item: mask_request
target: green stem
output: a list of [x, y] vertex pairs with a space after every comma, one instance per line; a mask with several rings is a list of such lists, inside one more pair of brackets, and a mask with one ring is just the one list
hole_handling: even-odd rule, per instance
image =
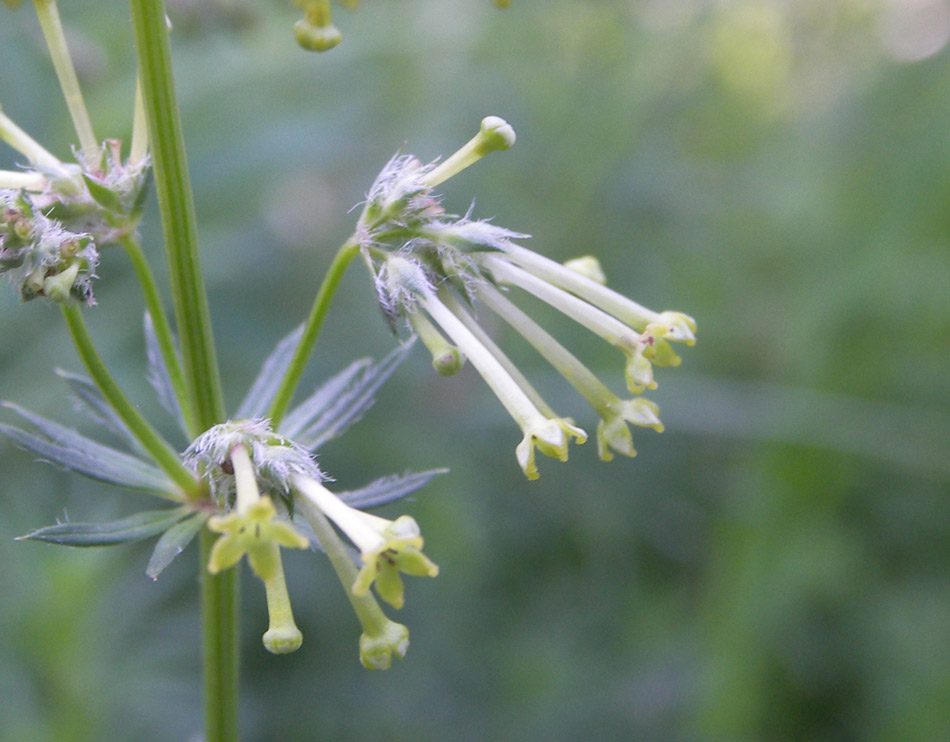
[[[168, 263], [175, 317], [181, 344], [184, 376], [193, 417], [199, 428], [207, 429], [225, 418], [224, 406], [207, 298], [199, 262], [196, 216], [172, 71], [165, 11], [162, 0], [130, 0], [138, 63]], [[205, 679], [205, 742], [235, 742], [238, 738], [238, 600], [239, 572], [233, 569], [212, 576], [206, 569], [215, 535], [206, 529], [202, 530], [200, 557]]]
[[268, 414], [273, 428], [277, 429], [290, 403], [311, 354], [332, 298], [348, 265], [359, 252], [359, 244], [353, 235], [338, 250], [329, 268], [319, 289], [310, 313], [307, 319], [303, 333], [287, 371], [285, 374]]
[[49, 50], [52, 61], [70, 113], [85, 160], [89, 165], [95, 161], [99, 147], [81, 91], [69, 51], [57, 6], [54, 0], [34, 0], [37, 16]]
[[179, 111], [172, 73], [166, 16], [162, 0], [130, 0], [140, 77], [142, 84], [155, 177], [166, 247], [172, 293], [188, 391], [198, 424], [204, 430], [225, 419], [224, 407], [207, 297], [198, 255], [196, 218], [192, 191], [188, 173]]
[[152, 320], [157, 340], [174, 392], [183, 415], [190, 438], [196, 438], [202, 431], [196, 419], [189, 399], [184, 375], [171, 329], [163, 307], [158, 288], [137, 236], [130, 233], [122, 238], [121, 243], [133, 265], [142, 289], [146, 307]]
[[238, 718], [239, 653], [238, 646], [239, 571], [235, 568], [225, 570], [214, 576], [206, 569], [212, 547], [218, 535], [203, 528], [200, 539], [200, 562], [204, 649], [205, 723], [205, 742], [235, 742], [239, 739]]
[[62, 305], [62, 311], [77, 351], [87, 370], [100, 391], [132, 433], [163, 470], [190, 499], [196, 499], [203, 495], [203, 488], [192, 472], [184, 467], [177, 452], [155, 431], [120, 389], [93, 344], [80, 309], [72, 305]]
[[311, 526], [338, 577], [363, 629], [374, 635], [379, 633], [389, 620], [371, 593], [359, 596], [353, 594], [352, 587], [358, 576], [358, 571], [345, 546], [320, 508], [304, 496], [297, 496], [295, 503]]
[[0, 110], [0, 140], [4, 141], [29, 159], [31, 163], [68, 178], [68, 172], [64, 167], [62, 162], [44, 148]]

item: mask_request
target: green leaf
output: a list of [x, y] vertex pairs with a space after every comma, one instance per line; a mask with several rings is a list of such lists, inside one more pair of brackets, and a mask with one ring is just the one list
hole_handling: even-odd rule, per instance
[[363, 509], [378, 507], [393, 502], [406, 496], [424, 486], [436, 476], [448, 473], [449, 469], [443, 468], [418, 472], [410, 472], [400, 475], [392, 475], [378, 479], [359, 489], [337, 493], [338, 497], [352, 507]]
[[83, 178], [90, 194], [97, 203], [104, 208], [116, 214], [120, 214], [124, 211], [121, 202], [118, 196], [114, 191], [103, 185], [97, 182], [84, 173]]
[[187, 506], [156, 511], [144, 511], [111, 523], [62, 523], [46, 527], [17, 538], [17, 540], [33, 540], [76, 547], [106, 546], [141, 540], [159, 534], [173, 526], [193, 510]]
[[288, 415], [285, 425], [281, 425], [280, 432], [295, 440], [307, 450], [314, 451], [331, 439], [338, 437], [350, 426], [359, 420], [374, 402], [374, 395], [407, 355], [413, 343], [409, 341], [397, 347], [377, 364], [368, 366], [365, 360], [354, 363], [324, 385]]
[[133, 456], [97, 442], [72, 430], [10, 403], [3, 404], [37, 427], [41, 434], [32, 433], [10, 425], [0, 424], [0, 434], [5, 435], [41, 458], [96, 480], [129, 488], [148, 492], [166, 498], [180, 501], [184, 497], [176, 486], [160, 469]]
[[300, 326], [283, 338], [265, 360], [251, 388], [235, 413], [234, 418], [258, 418], [264, 416], [274, 399], [295, 353], [303, 332], [303, 326]]
[[161, 572], [184, 550], [197, 534], [206, 522], [210, 514], [202, 511], [177, 523], [165, 531], [159, 539], [152, 554], [145, 573], [153, 580], [157, 580]]

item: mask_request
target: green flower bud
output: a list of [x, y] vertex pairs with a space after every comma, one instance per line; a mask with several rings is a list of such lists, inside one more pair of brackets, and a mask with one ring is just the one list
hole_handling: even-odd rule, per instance
[[315, 26], [311, 24], [304, 18], [295, 22], [294, 29], [295, 39], [300, 47], [308, 51], [321, 52], [327, 51], [337, 46], [342, 40], [342, 34], [335, 25]]
[[385, 622], [379, 631], [372, 633], [366, 632], [361, 635], [359, 642], [360, 659], [363, 666], [369, 669], [388, 669], [391, 664], [393, 654], [400, 658], [404, 657], [408, 649], [409, 643], [409, 631], [406, 626], [385, 618]]
[[305, 17], [295, 23], [294, 32], [297, 42], [304, 50], [320, 52], [326, 51], [338, 45], [342, 39], [341, 33], [331, 21], [331, 8], [329, 0], [310, 0], [306, 2], [298, 2], [298, 5], [303, 5], [305, 9]]

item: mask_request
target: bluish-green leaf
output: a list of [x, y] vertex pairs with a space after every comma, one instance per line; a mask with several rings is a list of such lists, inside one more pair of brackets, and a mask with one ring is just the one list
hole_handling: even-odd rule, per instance
[[[409, 342], [397, 347], [377, 364], [369, 366], [359, 366], [355, 364], [333, 378], [288, 415], [287, 425], [280, 428], [282, 432], [310, 451], [314, 451], [330, 440], [342, 434], [349, 426], [358, 421], [373, 404], [375, 394], [406, 356], [413, 343]], [[341, 389], [340, 380], [345, 378], [346, 382]]]
[[366, 509], [381, 506], [395, 501], [408, 495], [424, 486], [438, 475], [448, 473], [448, 469], [443, 468], [421, 472], [410, 472], [400, 475], [392, 475], [378, 479], [359, 489], [338, 493], [338, 497], [349, 505], [359, 509]]
[[56, 369], [56, 373], [66, 382], [70, 389], [85, 406], [85, 411], [91, 416], [128, 442], [133, 450], [144, 453], [141, 445], [102, 394], [96, 385], [89, 378], [60, 369]]
[[144, 316], [144, 331], [148, 364], [148, 380], [155, 391], [161, 405], [175, 420], [187, 437], [188, 431], [171, 379], [169, 372], [160, 348], [151, 316], [147, 311]]
[[177, 523], [163, 533], [156, 544], [146, 570], [146, 574], [153, 580], [157, 580], [160, 574], [189, 544], [202, 527], [209, 517], [209, 513], [200, 512]]
[[270, 407], [288, 369], [303, 331], [303, 326], [301, 325], [282, 339], [264, 361], [258, 374], [249, 391], [235, 413], [235, 418], [258, 418], [264, 415]]
[[286, 418], [280, 427], [280, 432], [289, 438], [296, 439], [309, 426], [340, 399], [348, 387], [354, 386], [358, 377], [365, 372], [372, 362], [368, 357], [354, 362], [326, 381], [307, 398], [287, 414]]
[[144, 491], [174, 500], [182, 500], [181, 493], [166, 475], [156, 467], [135, 457], [99, 443], [72, 430], [10, 403], [2, 403], [31, 423], [39, 430], [40, 434], [29, 432], [13, 426], [0, 424], [0, 434], [5, 435], [41, 458], [99, 481]]
[[16, 540], [33, 540], [77, 547], [106, 546], [141, 540], [159, 534], [173, 526], [192, 511], [190, 507], [184, 506], [158, 511], [145, 511], [110, 523], [76, 523], [66, 522], [43, 528], [20, 537]]

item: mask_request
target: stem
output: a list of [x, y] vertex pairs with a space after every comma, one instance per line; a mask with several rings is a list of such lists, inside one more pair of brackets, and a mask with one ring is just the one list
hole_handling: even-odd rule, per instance
[[204, 644], [205, 742], [236, 742], [238, 738], [238, 709], [239, 659], [238, 644], [239, 570], [227, 569], [214, 576], [207, 569], [211, 549], [218, 535], [204, 528], [200, 538], [200, 567]]
[[132, 234], [123, 236], [121, 243], [133, 265], [142, 289], [146, 307], [152, 320], [158, 344], [190, 437], [195, 438], [201, 431], [201, 427], [198, 423], [188, 397], [186, 383], [170, 326], [167, 319], [156, 283], [137, 236]]
[[359, 252], [359, 244], [353, 235], [338, 250], [327, 272], [319, 289], [296, 350], [268, 413], [273, 429], [277, 429], [288, 407], [311, 354], [332, 298], [348, 265]]
[[68, 175], [61, 161], [44, 148], [0, 110], [0, 138], [29, 159], [31, 163], [38, 166], [64, 176]]
[[352, 587], [358, 576], [358, 571], [344, 545], [320, 507], [304, 496], [295, 497], [295, 502], [314, 531], [342, 585], [362, 627], [372, 633], [378, 633], [389, 620], [375, 599], [370, 593], [360, 596], [353, 595]]
[[[176, 322], [181, 342], [184, 374], [190, 405], [197, 426], [205, 430], [224, 419], [224, 405], [205, 286], [200, 269], [194, 201], [188, 173], [178, 104], [173, 81], [165, 8], [161, 0], [130, 0], [138, 63], [165, 242]], [[238, 738], [238, 570], [231, 569], [212, 576], [206, 567], [216, 535], [204, 528], [201, 535], [200, 561], [203, 626], [205, 691], [205, 742], [235, 742]]]
[[82, 94], [70, 54], [55, 0], [34, 0], [36, 11], [65, 100], [72, 119], [83, 154], [87, 164], [94, 164], [99, 147]]
[[165, 12], [162, 0], [130, 0], [140, 77], [143, 90], [157, 191], [165, 239], [175, 314], [181, 344], [187, 388], [199, 427], [206, 429], [224, 419], [224, 407], [207, 297], [198, 255], [196, 218], [192, 191], [188, 173], [178, 104], [173, 80]]
[[78, 353], [90, 375], [103, 395], [136, 438], [165, 472], [181, 489], [189, 499], [194, 500], [203, 495], [203, 488], [192, 472], [184, 467], [177, 452], [155, 431], [117, 385], [92, 342], [80, 309], [72, 305], [62, 305], [62, 311]]

